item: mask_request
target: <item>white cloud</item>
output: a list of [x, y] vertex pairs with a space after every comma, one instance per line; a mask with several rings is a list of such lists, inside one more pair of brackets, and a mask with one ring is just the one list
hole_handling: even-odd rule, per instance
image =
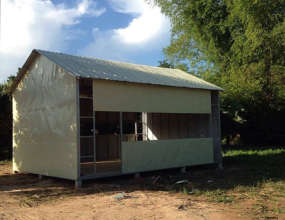
[[131, 13], [135, 14], [138, 13], [142, 13], [147, 10], [148, 10], [153, 6], [149, 4], [148, 4], [143, 0], [130, 0], [132, 1], [126, 0], [107, 0], [109, 1], [112, 8], [116, 11], [122, 13], [130, 14]]
[[158, 7], [146, 2], [145, 0], [134, 0], [130, 1], [126, 0], [109, 0], [114, 10], [118, 12], [137, 15], [129, 24], [127, 27], [114, 30], [114, 34], [118, 36], [121, 41], [127, 44], [140, 44], [151, 40], [161, 34], [166, 30], [169, 31], [170, 27], [169, 19], [163, 15]]
[[134, 0], [130, 1], [126, 0], [109, 0], [110, 3], [114, 10], [120, 13], [130, 14], [134, 16], [131, 22], [124, 28], [115, 29], [108, 31], [100, 31], [97, 27], [93, 31], [93, 42], [91, 43], [85, 48], [79, 52], [81, 55], [94, 56], [99, 58], [116, 60], [127, 61], [132, 61], [131, 57], [140, 53], [150, 53], [156, 50], [161, 50], [169, 43], [170, 33], [170, 23], [168, 18], [163, 15], [158, 7], [148, 4], [143, 0]]
[[167, 21], [165, 17], [161, 15], [160, 10], [159, 8], [153, 8], [149, 10], [145, 10], [139, 17], [132, 20], [128, 27], [115, 30], [115, 34], [117, 34], [122, 41], [128, 44], [132, 44], [141, 43], [145, 42], [156, 36], [157, 34], [161, 33], [162, 29], [166, 27], [167, 23]]
[[[2, 4], [1, 13], [2, 24], [0, 35], [0, 82], [4, 80], [8, 75], [15, 74], [18, 67], [22, 66], [27, 56], [33, 48], [61, 51], [68, 49], [68, 41], [82, 35], [85, 30], [72, 28], [80, 22], [83, 16], [99, 16], [105, 12], [105, 8], [100, 8], [95, 4], [100, 0], [75, 0], [78, 4], [70, 8], [65, 4], [56, 4], [49, 0], [0, 0]], [[79, 55], [92, 56], [107, 59], [134, 62], [134, 57], [140, 57], [141, 55], [157, 53], [161, 51], [169, 42], [170, 34], [170, 21], [161, 13], [159, 8], [148, 4], [143, 0], [107, 0], [115, 12], [131, 15], [133, 18], [130, 23], [123, 28], [114, 29], [102, 31], [95, 27], [92, 33], [93, 40], [85, 47], [77, 50]]]
[[66, 40], [70, 38], [70, 30], [67, 28], [80, 22], [80, 18], [85, 15], [94, 16], [99, 16], [105, 12], [104, 8], [98, 9], [95, 1], [91, 0], [81, 0], [75, 7], [68, 7], [64, 4], [55, 4], [50, 0], [2, 0], [1, 11], [0, 54], [0, 82], [7, 77], [7, 75], [13, 74], [17, 71], [17, 67], [21, 66], [29, 53], [33, 48], [37, 48], [53, 50], [58, 50], [63, 49], [66, 45]]

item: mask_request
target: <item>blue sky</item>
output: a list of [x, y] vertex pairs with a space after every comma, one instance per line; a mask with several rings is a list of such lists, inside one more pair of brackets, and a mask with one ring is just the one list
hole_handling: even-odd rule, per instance
[[36, 48], [67, 53], [77, 55], [142, 64], [157, 66], [159, 60], [163, 59], [162, 49], [169, 44], [170, 36], [170, 24], [168, 18], [161, 14], [160, 9], [152, 5], [147, 4], [144, 0], [1, 0], [1, 7], [0, 58], [0, 83], [10, 75], [16, 73], [18, 68], [22, 66], [32, 49]]

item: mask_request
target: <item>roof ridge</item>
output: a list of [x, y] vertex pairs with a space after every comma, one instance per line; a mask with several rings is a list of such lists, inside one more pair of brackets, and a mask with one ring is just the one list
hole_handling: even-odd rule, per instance
[[[171, 68], [155, 66], [143, 64], [139, 64], [128, 62], [121, 61], [109, 60], [99, 58], [91, 57], [84, 56], [71, 54], [67, 53], [65, 53], [54, 51], [45, 50], [39, 49], [34, 49], [39, 52], [41, 52], [39, 51], [45, 52], [57, 54], [70, 56], [78, 58], [78, 57], [86, 59], [93, 60], [101, 61], [115, 63], [131, 65], [138, 66], [149, 67], [161, 69], [174, 70], [179, 70], [181, 69], [175, 68]], [[183, 72], [185, 71], [180, 70]]]

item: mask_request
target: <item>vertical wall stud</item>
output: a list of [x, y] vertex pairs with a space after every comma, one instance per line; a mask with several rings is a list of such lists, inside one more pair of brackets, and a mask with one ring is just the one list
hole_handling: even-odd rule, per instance
[[94, 98], [94, 94], [93, 90], [94, 91], [93, 87], [94, 85], [92, 80], [92, 105], [93, 109], [92, 107], [93, 113], [93, 154], [94, 168], [94, 172], [96, 175], [96, 114], [94, 105], [95, 101], [94, 103], [95, 96]]
[[120, 139], [119, 137], [120, 141], [119, 145], [120, 147], [120, 164], [121, 168], [120, 168], [121, 170], [121, 174], [123, 170], [122, 171], [123, 167], [122, 168], [123, 159], [122, 148], [123, 134], [123, 114], [124, 113], [120, 112]]
[[146, 127], [148, 127], [147, 122], [147, 112], [142, 112], [142, 123], [143, 129], [142, 127], [143, 135], [143, 141], [146, 141], [148, 139], [148, 135], [147, 132], [148, 128]]
[[223, 168], [222, 161], [221, 142], [221, 135], [220, 116], [220, 110], [219, 95], [218, 91], [212, 91], [211, 96], [211, 113], [212, 124], [211, 122], [212, 129], [212, 133], [214, 152], [214, 161], [218, 166], [221, 170]]
[[79, 80], [80, 79], [76, 78], [76, 108], [77, 116], [76, 114], [77, 122], [77, 179], [79, 179], [81, 174], [80, 171], [80, 104], [79, 87]]

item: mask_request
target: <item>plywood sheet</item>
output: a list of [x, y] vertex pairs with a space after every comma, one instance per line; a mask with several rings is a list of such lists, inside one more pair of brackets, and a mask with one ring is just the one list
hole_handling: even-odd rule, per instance
[[205, 90], [181, 88], [162, 86], [149, 85], [111, 81], [101, 80], [93, 80], [93, 87], [94, 107], [96, 111], [110, 111], [133, 112], [146, 112], [169, 113], [211, 113], [211, 100], [210, 91]]
[[213, 157], [213, 142], [212, 138], [200, 138], [196, 139], [186, 139], [164, 140], [151, 141], [133, 142], [123, 142], [122, 145], [122, 169], [123, 173], [127, 173], [154, 170], [170, 168], [205, 164], [209, 164], [214, 162]]
[[76, 97], [76, 79], [43, 56], [39, 56], [31, 66], [24, 78], [13, 93], [13, 170], [17, 171], [71, 179], [77, 179], [78, 162], [77, 145], [77, 127], [76, 118], [77, 114]]

